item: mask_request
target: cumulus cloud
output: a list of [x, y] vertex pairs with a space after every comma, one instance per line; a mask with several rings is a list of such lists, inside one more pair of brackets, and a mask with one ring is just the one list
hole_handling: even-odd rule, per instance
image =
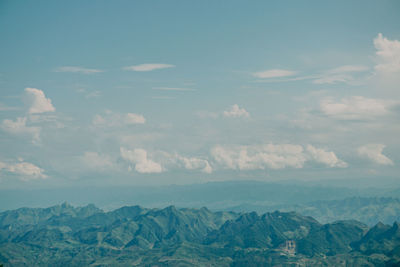
[[226, 117], [237, 118], [241, 117], [245, 117], [246, 118], [250, 116], [249, 112], [247, 112], [244, 108], [240, 108], [237, 104], [235, 104], [231, 106], [231, 108], [223, 112], [223, 115]]
[[27, 181], [35, 179], [44, 179], [48, 176], [44, 174], [44, 170], [37, 166], [31, 163], [22, 161], [17, 163], [12, 164], [3, 162], [0, 162], [0, 172], [6, 171], [7, 172], [17, 175], [21, 180], [26, 181]]
[[104, 154], [100, 154], [96, 152], [87, 151], [80, 158], [84, 165], [90, 169], [102, 171], [112, 169], [114, 168], [114, 163], [110, 156]]
[[56, 69], [55, 68], [55, 72], [69, 72], [74, 73], [91, 74], [103, 72], [103, 70], [86, 68], [82, 67], [74, 66], [63, 66]]
[[123, 68], [124, 70], [135, 71], [143, 72], [157, 70], [162, 69], [171, 68], [175, 67], [175, 65], [159, 63], [156, 63], [152, 64], [143, 64], [131, 66], [128, 66]]
[[28, 102], [29, 102], [30, 107], [28, 111], [31, 114], [35, 113], [54, 112], [55, 110], [54, 106], [52, 104], [51, 100], [45, 96], [44, 92], [42, 90], [34, 88], [26, 88], [25, 90]]
[[26, 125], [27, 121], [27, 117], [19, 117], [14, 121], [7, 119], [3, 120], [1, 127], [2, 130], [10, 134], [17, 135], [23, 135], [21, 136], [27, 135], [31, 137], [33, 143], [37, 143], [40, 142], [40, 135], [41, 129], [40, 127], [28, 126]]
[[384, 100], [370, 98], [366, 98], [361, 96], [353, 96], [351, 97], [343, 98], [339, 101], [335, 101], [334, 99], [330, 98], [325, 99], [320, 102], [320, 109], [322, 113], [330, 117], [346, 120], [363, 119], [369, 119], [374, 117], [379, 116], [385, 115], [389, 113], [389, 108], [392, 104], [391, 102]]
[[134, 167], [137, 172], [142, 173], [160, 173], [164, 170], [163, 169], [161, 165], [148, 158], [147, 151], [143, 149], [139, 149], [129, 150], [122, 147], [121, 146], [120, 151], [121, 157], [125, 160], [135, 165]]
[[106, 111], [104, 115], [101, 115], [97, 114], [93, 119], [92, 123], [94, 126], [103, 127], [122, 126], [126, 125], [143, 124], [147, 121], [146, 120], [143, 115], [132, 113], [130, 113], [122, 114], [110, 111]]
[[311, 146], [305, 151], [301, 145], [285, 144], [273, 145], [275, 144], [266, 144], [268, 145], [252, 146], [236, 146], [230, 147], [216, 146], [211, 150], [211, 154], [217, 164], [218, 164], [225, 168], [237, 170], [253, 170], [274, 169], [281, 169], [289, 167], [294, 168], [303, 168], [304, 165], [309, 159], [326, 165], [329, 167], [345, 167], [347, 166], [343, 161], [339, 160], [333, 152], [327, 152], [321, 149], [318, 149]]
[[278, 145], [268, 144], [269, 145], [255, 146], [245, 146], [223, 147], [218, 145], [211, 150], [211, 154], [216, 162], [226, 168], [240, 170], [252, 170], [269, 168], [272, 169], [281, 169], [287, 167], [302, 168], [306, 158], [302, 146], [289, 144]]
[[382, 73], [395, 73], [400, 72], [400, 42], [397, 40], [390, 40], [386, 38], [380, 33], [374, 40], [374, 45], [377, 50], [376, 54], [378, 63], [375, 67], [375, 71]]
[[212, 168], [207, 160], [193, 157], [188, 158], [186, 157], [179, 156], [179, 160], [183, 162], [184, 166], [187, 170], [195, 170], [199, 169], [203, 172], [207, 173], [211, 173], [212, 172]]
[[148, 155], [148, 152], [143, 149], [139, 149], [129, 150], [122, 147], [120, 149], [122, 159], [134, 164], [134, 167], [137, 172], [144, 173], [157, 173], [177, 169], [194, 170], [198, 170], [205, 173], [211, 173], [213, 169], [212, 169], [211, 165], [207, 159], [196, 157], [187, 157], [180, 155], [176, 153], [172, 154], [164, 151], [155, 151], [151, 153], [151, 159]]
[[279, 69], [270, 69], [272, 70], [267, 70], [253, 73], [252, 75], [255, 77], [260, 78], [275, 78], [291, 76], [295, 75], [297, 72], [289, 70]]
[[370, 160], [377, 164], [384, 165], [393, 165], [393, 161], [389, 158], [386, 156], [382, 154], [382, 152], [385, 147], [385, 145], [381, 144], [366, 144], [366, 145], [359, 147], [357, 151], [360, 157], [361, 156], [362, 157]]
[[306, 149], [307, 149], [307, 151], [314, 161], [324, 164], [330, 167], [338, 167], [343, 168], [348, 166], [347, 163], [337, 158], [337, 157], [334, 152], [330, 151], [326, 151], [322, 149], [318, 148], [316, 148], [312, 145], [308, 145]]

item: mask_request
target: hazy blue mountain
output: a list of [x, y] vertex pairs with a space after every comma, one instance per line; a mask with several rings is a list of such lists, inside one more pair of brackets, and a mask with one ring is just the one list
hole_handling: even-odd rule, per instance
[[289, 204], [267, 205], [246, 203], [232, 207], [226, 209], [239, 212], [252, 211], [256, 211], [261, 214], [267, 212], [276, 210], [285, 211], [295, 211], [305, 215], [311, 216], [315, 218], [320, 222], [327, 223], [339, 220], [349, 220], [354, 219], [372, 226], [380, 222], [391, 224], [396, 221], [400, 221], [400, 199], [389, 197], [348, 197], [348, 198], [333, 200], [320, 200], [307, 203], [297, 204]]
[[92, 203], [107, 210], [114, 209], [126, 205], [140, 205], [148, 207], [164, 207], [170, 205], [181, 207], [199, 208], [205, 206], [212, 210], [221, 210], [245, 204], [262, 206], [306, 204], [310, 202], [336, 200], [353, 197], [398, 197], [399, 189], [393, 186], [372, 189], [360, 187], [350, 187], [334, 185], [319, 185], [297, 182], [278, 183], [251, 181], [228, 181], [224, 182], [212, 182], [200, 184], [159, 186], [91, 187], [18, 190], [0, 190], [0, 210], [8, 210], [23, 207], [38, 207], [49, 206], [66, 201], [80, 206]]

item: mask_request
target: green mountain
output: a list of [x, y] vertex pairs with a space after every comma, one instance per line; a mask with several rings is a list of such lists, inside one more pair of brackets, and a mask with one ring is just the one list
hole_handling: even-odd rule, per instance
[[37, 208], [33, 209], [25, 208], [0, 213], [0, 262], [6, 266], [191, 266], [292, 266], [296, 263], [302, 266], [385, 266], [389, 264], [400, 264], [400, 243], [399, 224], [385, 225], [381, 223], [371, 228], [362, 223], [349, 220], [323, 224], [308, 216], [303, 216], [295, 212], [274, 212], [261, 215], [256, 213], [212, 212], [206, 208], [196, 209], [178, 209], [172, 206], [162, 209], [148, 209], [137, 206], [123, 207], [112, 211], [106, 212], [91, 205], [76, 208], [66, 203], [43, 209]]
[[393, 256], [400, 255], [400, 227], [399, 223], [395, 222], [392, 227], [379, 223], [368, 231], [366, 235], [362, 237], [362, 239], [354, 243], [353, 246], [356, 250], [360, 251], [368, 255], [379, 253], [384, 254], [388, 256]]

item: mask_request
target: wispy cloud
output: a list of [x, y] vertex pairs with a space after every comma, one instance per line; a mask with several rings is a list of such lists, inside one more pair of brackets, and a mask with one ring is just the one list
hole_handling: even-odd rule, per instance
[[155, 63], [153, 64], [143, 64], [131, 66], [124, 67], [123, 70], [134, 71], [143, 72], [157, 70], [162, 69], [171, 68], [175, 67], [175, 65], [159, 63]]
[[64, 72], [77, 73], [88, 74], [92, 74], [97, 73], [104, 72], [103, 70], [86, 68], [77, 66], [63, 66], [55, 69], [55, 72]]
[[253, 76], [259, 78], [265, 79], [272, 78], [286, 77], [294, 75], [298, 73], [295, 71], [280, 69], [272, 69], [268, 70], [252, 73]]
[[122, 114], [114, 112], [107, 110], [104, 115], [103, 115], [96, 114], [91, 124], [97, 127], [119, 127], [138, 124], [143, 124], [147, 121], [146, 120], [143, 115], [139, 114], [132, 113], [128, 113]]
[[354, 79], [353, 74], [365, 72], [369, 70], [369, 68], [365, 66], [361, 65], [344, 65], [324, 72], [317, 77], [312, 81], [315, 84], [332, 84], [340, 82], [347, 83], [354, 81]]
[[76, 90], [78, 93], [86, 95], [85, 96], [85, 98], [96, 98], [101, 96], [101, 92], [97, 90], [91, 91], [89, 91], [83, 88], [80, 88]]
[[321, 112], [327, 116], [338, 119], [345, 120], [366, 120], [371, 119], [377, 116], [385, 115], [389, 113], [390, 108], [393, 104], [392, 102], [385, 100], [371, 98], [367, 98], [360, 96], [351, 96], [353, 97], [343, 98], [339, 101], [336, 101], [332, 98], [327, 98], [323, 99], [320, 103], [320, 108]]
[[195, 91], [195, 89], [190, 88], [186, 88], [170, 87], [153, 87], [152, 89], [156, 90], [171, 91]]
[[360, 72], [367, 71], [369, 68], [367, 66], [361, 65], [344, 65], [330, 70], [328, 73], [345, 73], [356, 72]]
[[282, 70], [274, 70], [256, 73], [253, 73], [253, 77], [254, 76], [261, 79], [255, 82], [268, 82], [272, 83], [279, 82], [291, 82], [296, 81], [309, 80], [316, 84], [324, 84], [347, 83], [354, 83], [355, 81], [354, 75], [368, 71], [369, 69], [368, 67], [361, 65], [344, 65], [338, 67], [317, 73], [309, 75], [299, 76], [295, 76], [298, 72], [294, 72]]

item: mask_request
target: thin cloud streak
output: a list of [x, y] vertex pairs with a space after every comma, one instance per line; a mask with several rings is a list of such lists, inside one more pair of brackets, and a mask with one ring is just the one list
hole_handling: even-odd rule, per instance
[[81, 67], [75, 66], [63, 66], [55, 69], [54, 72], [66, 72], [75, 73], [88, 74], [92, 74], [104, 72], [103, 70], [97, 69], [93, 69]]
[[171, 91], [197, 91], [194, 89], [190, 88], [186, 88], [170, 87], [154, 87], [151, 89], [156, 90]]

